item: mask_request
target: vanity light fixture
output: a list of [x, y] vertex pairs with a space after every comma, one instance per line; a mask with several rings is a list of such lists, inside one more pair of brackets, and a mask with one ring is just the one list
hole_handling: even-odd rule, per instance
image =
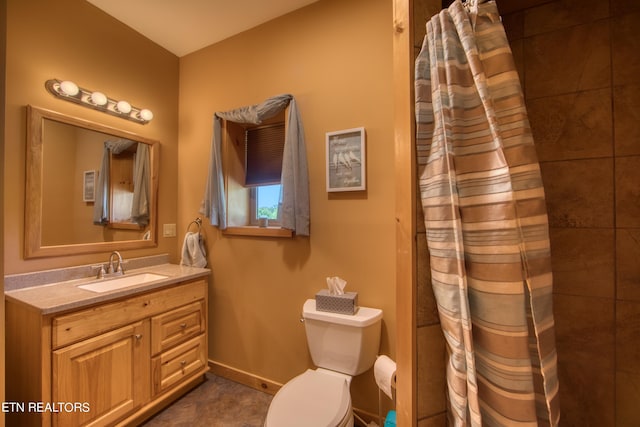
[[104, 93], [97, 91], [90, 91], [80, 87], [71, 81], [63, 81], [56, 79], [50, 79], [45, 82], [45, 86], [48, 91], [56, 97], [113, 115], [119, 117], [139, 123], [145, 124], [153, 119], [153, 113], [148, 109], [143, 109], [132, 106], [129, 102], [123, 100], [119, 101], [114, 100], [108, 97]]

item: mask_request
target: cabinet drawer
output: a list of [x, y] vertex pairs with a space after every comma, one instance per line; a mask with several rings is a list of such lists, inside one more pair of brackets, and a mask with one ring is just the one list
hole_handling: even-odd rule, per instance
[[54, 349], [85, 339], [133, 322], [159, 314], [180, 305], [184, 305], [204, 299], [207, 291], [206, 283], [203, 279], [188, 283], [136, 296], [129, 296], [119, 301], [104, 304], [81, 310], [65, 315], [57, 316], [52, 319], [52, 345]]
[[155, 355], [189, 339], [201, 334], [205, 331], [205, 304], [203, 300], [153, 317], [151, 321], [152, 329], [152, 355]]
[[207, 368], [206, 353], [206, 342], [205, 333], [199, 336], [153, 358], [153, 370], [154, 394], [160, 393], [183, 380], [183, 379], [198, 373], [205, 373]]

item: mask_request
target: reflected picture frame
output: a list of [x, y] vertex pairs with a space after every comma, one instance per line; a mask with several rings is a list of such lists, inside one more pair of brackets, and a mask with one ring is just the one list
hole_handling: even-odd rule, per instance
[[366, 190], [366, 152], [365, 127], [357, 127], [338, 131], [326, 132], [326, 192], [362, 191]]
[[83, 184], [83, 202], [95, 202], [95, 189], [97, 174], [97, 170], [90, 170], [84, 171]]

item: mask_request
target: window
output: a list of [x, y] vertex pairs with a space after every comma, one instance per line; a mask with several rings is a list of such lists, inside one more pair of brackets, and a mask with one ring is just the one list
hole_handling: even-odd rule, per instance
[[[284, 112], [265, 124], [257, 125], [243, 125], [226, 121], [226, 153], [225, 157], [228, 229], [226, 234], [251, 234], [253, 229], [259, 236], [271, 231], [279, 230], [280, 220], [278, 209], [281, 185], [280, 184], [285, 134]], [[260, 218], [268, 218], [268, 225], [274, 228], [268, 229], [262, 228], [256, 229]], [[286, 234], [290, 236], [290, 229]]]
[[280, 217], [278, 209], [279, 200], [281, 185], [277, 184], [269, 185], [257, 186], [251, 189], [251, 218], [250, 223], [253, 225], [257, 225], [260, 218], [267, 218], [270, 225], [280, 225]]
[[257, 225], [260, 218], [268, 218], [271, 225], [279, 225], [278, 205], [284, 145], [285, 129], [284, 121], [272, 124], [247, 128], [245, 132], [245, 186], [251, 187], [250, 216], [250, 225]]
[[285, 128], [284, 122], [274, 124], [247, 128], [245, 132], [245, 186], [252, 186], [272, 184], [280, 183], [284, 148]]

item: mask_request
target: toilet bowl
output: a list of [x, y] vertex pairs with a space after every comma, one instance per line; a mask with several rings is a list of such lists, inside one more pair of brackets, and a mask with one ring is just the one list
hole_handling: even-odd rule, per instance
[[309, 369], [286, 383], [275, 395], [270, 405], [264, 427], [353, 427], [354, 423], [350, 392], [350, 384], [353, 376], [361, 374], [372, 367], [379, 347], [382, 313], [379, 309], [360, 307], [355, 315], [349, 315], [318, 311], [315, 305], [315, 300], [310, 299], [306, 301], [303, 307], [303, 319], [310, 353], [317, 369]]
[[271, 403], [264, 426], [269, 427], [354, 427], [353, 417], [349, 387], [350, 379], [338, 376], [321, 369], [313, 370], [309, 369], [304, 373], [292, 379], [283, 386], [274, 397]]

